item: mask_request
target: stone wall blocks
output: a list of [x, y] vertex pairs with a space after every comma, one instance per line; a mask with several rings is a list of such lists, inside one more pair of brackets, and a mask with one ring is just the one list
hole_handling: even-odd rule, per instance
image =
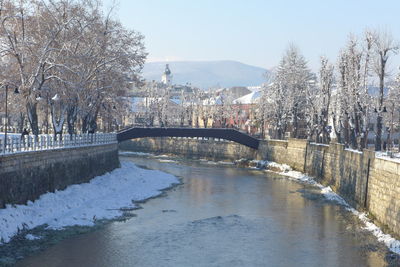
[[0, 207], [4, 207], [6, 203], [18, 204], [22, 204], [29, 200], [34, 200], [42, 194], [48, 192], [52, 192], [56, 189], [62, 189], [71, 184], [85, 182], [96, 176], [112, 170], [119, 166], [117, 144], [110, 145], [74, 148], [53, 150], [47, 151], [40, 151], [29, 153], [22, 153], [10, 155], [0, 156], [0, 162], [7, 161], [7, 168], [0, 164], [0, 181], [3, 186], [0, 190]]

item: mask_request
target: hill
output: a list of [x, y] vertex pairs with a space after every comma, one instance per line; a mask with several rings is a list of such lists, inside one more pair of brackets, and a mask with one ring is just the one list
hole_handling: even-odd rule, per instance
[[184, 84], [189, 83], [195, 86], [205, 89], [219, 87], [248, 86], [257, 86], [262, 84], [265, 80], [264, 75], [267, 71], [266, 69], [241, 63], [236, 61], [175, 61], [171, 62], [154, 62], [146, 63], [143, 70], [143, 76], [148, 80], [153, 80], [160, 81], [165, 68], [165, 64], [169, 64], [173, 77], [173, 84]]

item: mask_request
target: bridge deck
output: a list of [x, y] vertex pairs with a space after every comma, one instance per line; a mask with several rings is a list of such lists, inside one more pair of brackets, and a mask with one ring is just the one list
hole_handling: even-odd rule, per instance
[[118, 132], [117, 137], [118, 142], [120, 142], [131, 139], [149, 137], [199, 137], [218, 138], [236, 142], [254, 149], [258, 149], [259, 144], [259, 140], [255, 138], [244, 133], [238, 131], [234, 129], [224, 128], [134, 128], [136, 127]]

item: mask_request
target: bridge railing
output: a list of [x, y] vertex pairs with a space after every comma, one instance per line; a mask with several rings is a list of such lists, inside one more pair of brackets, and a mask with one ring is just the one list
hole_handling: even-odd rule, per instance
[[55, 149], [90, 146], [97, 145], [117, 143], [117, 137], [116, 133], [101, 133], [89, 134], [65, 135], [61, 136], [47, 135], [45, 134], [36, 136], [28, 135], [21, 137], [21, 135], [14, 134], [8, 135], [6, 141], [4, 135], [0, 134], [0, 154], [8, 154], [25, 152], [32, 151], [39, 151]]

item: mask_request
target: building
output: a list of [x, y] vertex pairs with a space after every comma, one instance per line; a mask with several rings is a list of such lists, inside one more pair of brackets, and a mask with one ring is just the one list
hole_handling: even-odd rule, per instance
[[258, 104], [262, 95], [261, 91], [255, 91], [238, 98], [230, 102], [229, 97], [221, 93], [226, 91], [217, 91], [216, 95], [207, 97], [201, 101], [197, 108], [194, 120], [194, 127], [232, 128], [236, 128], [251, 134], [260, 134], [261, 130], [260, 131], [259, 119], [257, 116], [258, 108]]
[[171, 72], [169, 68], [169, 64], [166, 64], [165, 70], [163, 74], [162, 75], [161, 81], [164, 85], [168, 85], [168, 86], [172, 84], [172, 76]]

